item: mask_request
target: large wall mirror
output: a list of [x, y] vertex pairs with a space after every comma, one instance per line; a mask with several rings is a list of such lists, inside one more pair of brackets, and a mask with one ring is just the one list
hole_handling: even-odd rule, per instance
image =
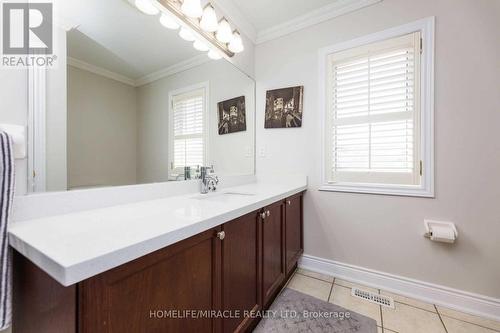
[[[158, 22], [158, 17], [145, 16], [126, 0], [93, 0], [60, 2], [58, 9], [71, 25], [70, 29], [57, 29], [58, 49], [65, 56], [59, 59], [59, 66], [46, 72], [46, 81], [45, 141], [42, 145], [36, 141], [30, 163], [34, 170], [44, 170], [45, 177], [28, 178], [28, 192], [59, 191], [198, 179], [200, 166], [213, 166], [219, 176], [255, 174], [255, 81], [226, 59], [212, 60], [203, 52], [193, 49], [193, 43], [180, 38], [177, 31], [168, 30]], [[36, 140], [41, 131], [33, 131]], [[42, 81], [36, 78], [29, 82]], [[45, 152], [36, 151], [38, 147]]]

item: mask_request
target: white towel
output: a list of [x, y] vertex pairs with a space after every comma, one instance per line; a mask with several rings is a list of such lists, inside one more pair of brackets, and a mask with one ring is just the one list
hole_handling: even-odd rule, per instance
[[7, 230], [9, 219], [11, 213], [14, 194], [15, 182], [15, 167], [13, 147], [13, 141], [11, 137], [4, 132], [0, 132], [0, 224], [0, 314], [0, 330], [4, 330], [11, 325], [12, 313], [12, 302], [11, 298], [12, 284], [12, 274], [11, 263], [12, 254], [8, 244]]
[[13, 143], [13, 147], [14, 155], [15, 159], [25, 159], [27, 155], [26, 148], [26, 128], [25, 126], [6, 124], [0, 124], [0, 132], [6, 132], [11, 138]]

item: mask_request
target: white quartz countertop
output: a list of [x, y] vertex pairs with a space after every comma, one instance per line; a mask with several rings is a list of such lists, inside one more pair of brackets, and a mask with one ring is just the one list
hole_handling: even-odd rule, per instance
[[10, 245], [63, 285], [68, 286], [76, 283], [192, 236], [305, 190], [307, 186], [305, 177], [288, 178], [284, 183], [263, 181], [234, 187], [225, 188], [215, 193], [204, 195], [195, 193], [98, 209], [17, 222], [11, 225], [8, 232]]

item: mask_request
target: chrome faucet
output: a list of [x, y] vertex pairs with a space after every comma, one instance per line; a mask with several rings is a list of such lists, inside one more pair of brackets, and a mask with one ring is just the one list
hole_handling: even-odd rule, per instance
[[201, 167], [201, 192], [202, 194], [206, 194], [209, 192], [215, 192], [219, 181], [218, 177], [215, 175], [213, 166], [209, 167]]

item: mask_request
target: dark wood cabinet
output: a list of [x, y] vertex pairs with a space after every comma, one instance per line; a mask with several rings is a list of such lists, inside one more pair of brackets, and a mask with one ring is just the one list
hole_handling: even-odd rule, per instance
[[303, 195], [300, 194], [286, 199], [285, 206], [285, 243], [286, 265], [286, 271], [288, 276], [293, 271], [296, 266], [298, 260], [303, 252]]
[[285, 278], [284, 235], [284, 202], [278, 202], [264, 209], [261, 217], [262, 225], [262, 251], [263, 255], [262, 274], [263, 304], [267, 307], [270, 303], [279, 289]]
[[[126, 332], [135, 333], [202, 332], [211, 333], [250, 332], [260, 319], [244, 315], [268, 308], [296, 266], [303, 249], [302, 234], [302, 193], [257, 211], [246, 215], [88, 279], [70, 287], [62, 286], [17, 252], [14, 256], [13, 330], [17, 333], [105, 333]], [[225, 312], [231, 316], [220, 317]]]
[[223, 226], [225, 237], [222, 243], [222, 306], [223, 310], [228, 310], [237, 315], [224, 319], [223, 324], [223, 332], [245, 332], [250, 326], [252, 321], [250, 316], [245, 316], [245, 312], [253, 311], [255, 312], [261, 310], [262, 303], [261, 298], [261, 291], [260, 274], [261, 270], [260, 235], [260, 225], [258, 219], [258, 212], [253, 212], [228, 223]]
[[215, 236], [221, 229], [214, 229], [205, 232], [87, 280], [80, 284], [79, 292], [80, 318], [80, 333], [163, 332], [220, 332], [218, 319], [207, 316], [195, 318], [187, 311], [198, 310], [220, 310], [220, 258], [221, 240]]
[[13, 326], [12, 331], [18, 333], [51, 333], [55, 332], [68, 333], [77, 333], [77, 314], [78, 310], [77, 297], [77, 284], [69, 287], [64, 287], [21, 254], [13, 250], [13, 293], [12, 297], [13, 305]]

